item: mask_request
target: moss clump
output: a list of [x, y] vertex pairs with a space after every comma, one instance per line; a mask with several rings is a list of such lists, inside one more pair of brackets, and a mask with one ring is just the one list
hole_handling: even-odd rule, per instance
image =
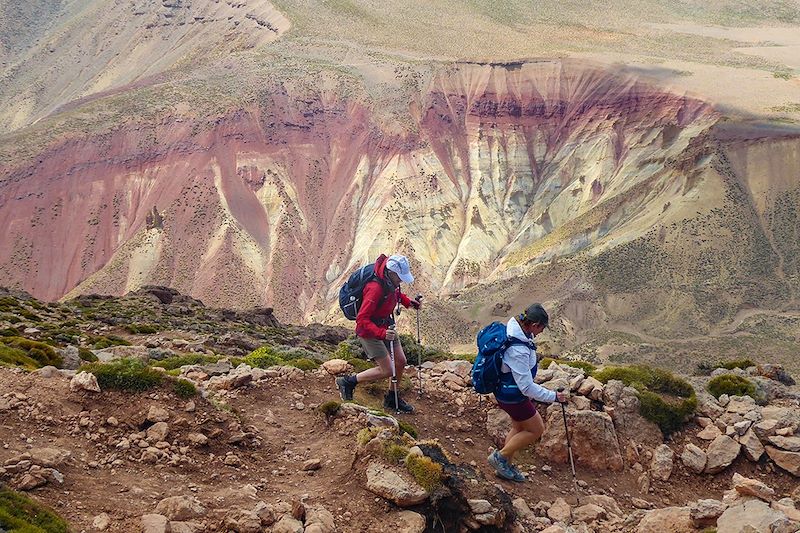
[[666, 371], [641, 365], [634, 365], [626, 367], [608, 367], [594, 373], [594, 377], [603, 383], [613, 380], [619, 380], [637, 390], [637, 395], [640, 401], [640, 414], [647, 419], [657, 424], [665, 435], [669, 435], [683, 426], [687, 417], [693, 413], [697, 406], [696, 393], [690, 384], [684, 380]]
[[253, 367], [262, 368], [267, 368], [273, 366], [285, 365], [285, 361], [278, 355], [272, 346], [265, 345], [252, 352], [243, 359], [243, 362]]
[[442, 479], [442, 465], [433, 461], [429, 457], [423, 456], [412, 455], [407, 457], [406, 462], [406, 467], [419, 485], [429, 492], [441, 485]]
[[156, 387], [163, 381], [164, 377], [162, 373], [149, 367], [141, 360], [127, 358], [107, 363], [92, 363], [83, 366], [79, 369], [96, 375], [99, 386], [103, 389], [109, 389], [133, 391], [144, 391]]
[[331, 400], [323, 403], [319, 405], [318, 410], [324, 414], [328, 418], [335, 416], [338, 412], [342, 404], [338, 401]]
[[21, 336], [21, 333], [17, 328], [13, 327], [9, 327], [11, 328], [0, 329], [0, 337], [8, 337]]
[[406, 434], [415, 439], [418, 438], [418, 432], [416, 428], [411, 424], [405, 421], [399, 420], [398, 423], [401, 434], [405, 433]]
[[744, 377], [733, 374], [722, 374], [711, 379], [707, 385], [708, 392], [718, 399], [722, 394], [726, 394], [730, 396], [742, 396], [747, 395], [756, 400], [756, 387], [754, 383]]
[[131, 343], [120, 337], [113, 335], [106, 336], [89, 336], [89, 342], [94, 349], [103, 349], [114, 346], [130, 346]]
[[53, 511], [22, 494], [10, 490], [0, 486], [0, 530], [6, 530], [10, 533], [69, 533], [68, 524]]
[[19, 366], [29, 369], [34, 369], [49, 365], [59, 367], [61, 366], [63, 362], [61, 357], [50, 345], [21, 337], [0, 337], [0, 360], [14, 366]]
[[291, 360], [288, 363], [289, 366], [292, 366], [304, 371], [310, 371], [315, 370], [321, 366], [319, 362], [313, 359], [305, 358], [299, 358], [301, 359]]
[[177, 379], [173, 385], [173, 390], [178, 397], [182, 399], [188, 399], [193, 397], [197, 395], [197, 390], [194, 384], [188, 380], [182, 379]]

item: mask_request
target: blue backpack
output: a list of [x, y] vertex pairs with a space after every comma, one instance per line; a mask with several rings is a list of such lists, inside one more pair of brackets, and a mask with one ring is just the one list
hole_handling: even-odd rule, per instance
[[472, 381], [474, 390], [480, 394], [487, 394], [494, 393], [500, 381], [501, 368], [504, 354], [508, 347], [515, 344], [529, 344], [517, 338], [507, 336], [507, 325], [501, 322], [496, 321], [482, 328], [477, 336], [478, 353], [472, 369]]
[[[341, 288], [339, 292], [339, 305], [346, 318], [355, 321], [363, 300], [363, 290], [366, 284], [371, 281], [381, 281], [375, 273], [375, 263], [360, 268], [351, 274], [348, 280]], [[381, 303], [388, 295], [385, 285], [381, 283], [384, 289]]]

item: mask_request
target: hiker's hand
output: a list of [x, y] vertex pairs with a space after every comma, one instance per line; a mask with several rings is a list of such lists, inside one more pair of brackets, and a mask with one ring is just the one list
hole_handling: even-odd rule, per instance
[[421, 305], [421, 302], [416, 300], [410, 300], [410, 306], [415, 309], [417, 310], [420, 309]]
[[388, 329], [385, 331], [385, 335], [384, 339], [388, 341], [392, 341], [396, 339], [397, 338], [397, 334], [395, 330], [393, 329]]
[[562, 403], [567, 403], [569, 397], [568, 393], [564, 392], [557, 392], [556, 394], [556, 398], [557, 402]]

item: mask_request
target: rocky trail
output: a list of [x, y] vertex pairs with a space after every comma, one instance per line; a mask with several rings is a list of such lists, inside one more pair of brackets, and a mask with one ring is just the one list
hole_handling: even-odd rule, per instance
[[[303, 328], [281, 325], [265, 310], [242, 312], [206, 309], [201, 303], [155, 287], [121, 299], [91, 298], [64, 304], [42, 304], [30, 299], [5, 296], [0, 353], [0, 489], [6, 486], [50, 507], [68, 522], [70, 531], [171, 533], [230, 532], [345, 532], [544, 531], [548, 533], [629, 532], [796, 532], [800, 525], [800, 390], [780, 366], [767, 364], [711, 371], [711, 375], [682, 377], [640, 367], [590, 369], [569, 361], [542, 361], [536, 380], [545, 387], [571, 390], [567, 413], [579, 484], [577, 495], [569, 467], [561, 408], [539, 406], [547, 427], [541, 441], [516, 459], [529, 480], [518, 484], [497, 479], [485, 458], [502, 439], [511, 424], [491, 398], [478, 396], [470, 387], [470, 362], [426, 357], [420, 368], [423, 390], [418, 392], [417, 370], [411, 367], [402, 382], [403, 395], [418, 409], [414, 414], [393, 416], [380, 408], [386, 384], [358, 386], [354, 402], [340, 403], [333, 377], [363, 364], [339, 329], [316, 325]], [[708, 393], [717, 377], [749, 384], [747, 395]], [[659, 381], [673, 384], [673, 392], [660, 394], [668, 403], [653, 412], [652, 393]], [[48, 354], [55, 366], [14, 368], [7, 361], [23, 366]], [[683, 404], [691, 408], [671, 426], [666, 416]], [[635, 370], [638, 389], [619, 381]], [[147, 316], [148, 323], [131, 324], [126, 315]], [[162, 378], [140, 389], [143, 376]], [[127, 383], [126, 391], [109, 383]]]

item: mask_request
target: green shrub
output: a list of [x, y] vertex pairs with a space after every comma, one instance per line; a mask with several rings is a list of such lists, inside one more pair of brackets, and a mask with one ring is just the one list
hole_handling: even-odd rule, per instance
[[79, 347], [79, 356], [81, 360], [88, 362], [94, 362], [99, 361], [97, 357], [92, 351], [88, 349], [83, 347]]
[[132, 344], [119, 336], [111, 335], [106, 336], [89, 336], [89, 343], [92, 344], [93, 348], [98, 350], [114, 346], [128, 346]]
[[21, 333], [17, 328], [13, 327], [9, 327], [11, 328], [7, 328], [0, 330], [0, 336], [4, 337], [8, 337], [21, 336]]
[[429, 457], [423, 456], [412, 455], [407, 457], [406, 462], [406, 466], [408, 470], [420, 486], [424, 488], [426, 491], [430, 492], [440, 485], [442, 480], [442, 465], [433, 461]]
[[724, 368], [730, 370], [737, 368], [741, 369], [745, 369], [749, 367], [758, 366], [752, 360], [748, 359], [738, 359], [724, 362], [719, 365], [719, 368]]
[[304, 371], [310, 371], [319, 368], [320, 363], [314, 359], [304, 358], [293, 360], [289, 360], [288, 365], [298, 368]]
[[399, 429], [402, 435], [404, 433], [415, 439], [418, 438], [418, 432], [416, 428], [411, 424], [407, 422], [402, 420], [398, 420]]
[[383, 454], [384, 458], [391, 463], [399, 463], [405, 459], [409, 452], [409, 448], [405, 446], [389, 441], [384, 445]]
[[257, 349], [244, 358], [243, 362], [244, 362], [252, 367], [265, 368], [275, 366], [284, 365], [285, 361], [279, 356], [271, 346], [266, 345]]
[[110, 389], [134, 391], [145, 391], [157, 386], [163, 381], [164, 377], [162, 373], [148, 366], [140, 360], [136, 359], [125, 358], [106, 363], [91, 363], [83, 366], [79, 369], [96, 375], [98, 383], [102, 389]]
[[289, 361], [301, 359], [315, 359], [313, 352], [299, 347], [279, 346], [274, 348], [274, 352], [284, 361]]
[[158, 333], [159, 329], [157, 326], [150, 324], [130, 324], [125, 326], [125, 330], [132, 334], [151, 334]]
[[0, 486], [0, 530], [6, 530], [10, 533], [69, 533], [68, 524], [53, 511], [22, 494], [10, 490]]
[[696, 393], [690, 384], [684, 380], [666, 371], [641, 365], [632, 365], [625, 367], [607, 367], [594, 373], [594, 377], [603, 383], [613, 380], [620, 380], [626, 385], [634, 387], [637, 391], [637, 395], [640, 401], [640, 414], [647, 419], [657, 424], [665, 435], [669, 435], [681, 427], [696, 408], [697, 404]]
[[25, 309], [21, 309], [18, 313], [23, 317], [33, 322], [41, 322], [42, 320], [38, 315], [32, 312]]
[[[63, 362], [61, 357], [50, 345], [21, 337], [0, 337], [0, 345], [10, 349], [20, 351], [29, 359], [34, 361], [33, 365], [33, 369], [50, 365], [60, 367]], [[30, 369], [29, 362], [26, 364], [16, 366], [23, 366]], [[6, 352], [6, 357], [13, 357], [10, 352]]]
[[722, 394], [726, 394], [730, 396], [742, 396], [747, 395], [756, 400], [756, 388], [754, 383], [744, 377], [733, 374], [722, 374], [711, 379], [707, 385], [708, 392], [718, 399]]
[[332, 358], [336, 358], [346, 360], [348, 361], [352, 358], [356, 358], [356, 351], [352, 345], [348, 340], [346, 340], [339, 343], [337, 347], [332, 356]]
[[219, 359], [214, 356], [208, 356], [194, 353], [171, 357], [151, 363], [151, 366], [159, 367], [168, 370], [173, 370], [178, 369], [183, 366], [192, 365], [196, 365], [214, 362]]
[[173, 389], [175, 393], [179, 398], [184, 399], [188, 399], [193, 397], [197, 394], [197, 390], [194, 384], [188, 380], [182, 379], [176, 379], [173, 385]]

